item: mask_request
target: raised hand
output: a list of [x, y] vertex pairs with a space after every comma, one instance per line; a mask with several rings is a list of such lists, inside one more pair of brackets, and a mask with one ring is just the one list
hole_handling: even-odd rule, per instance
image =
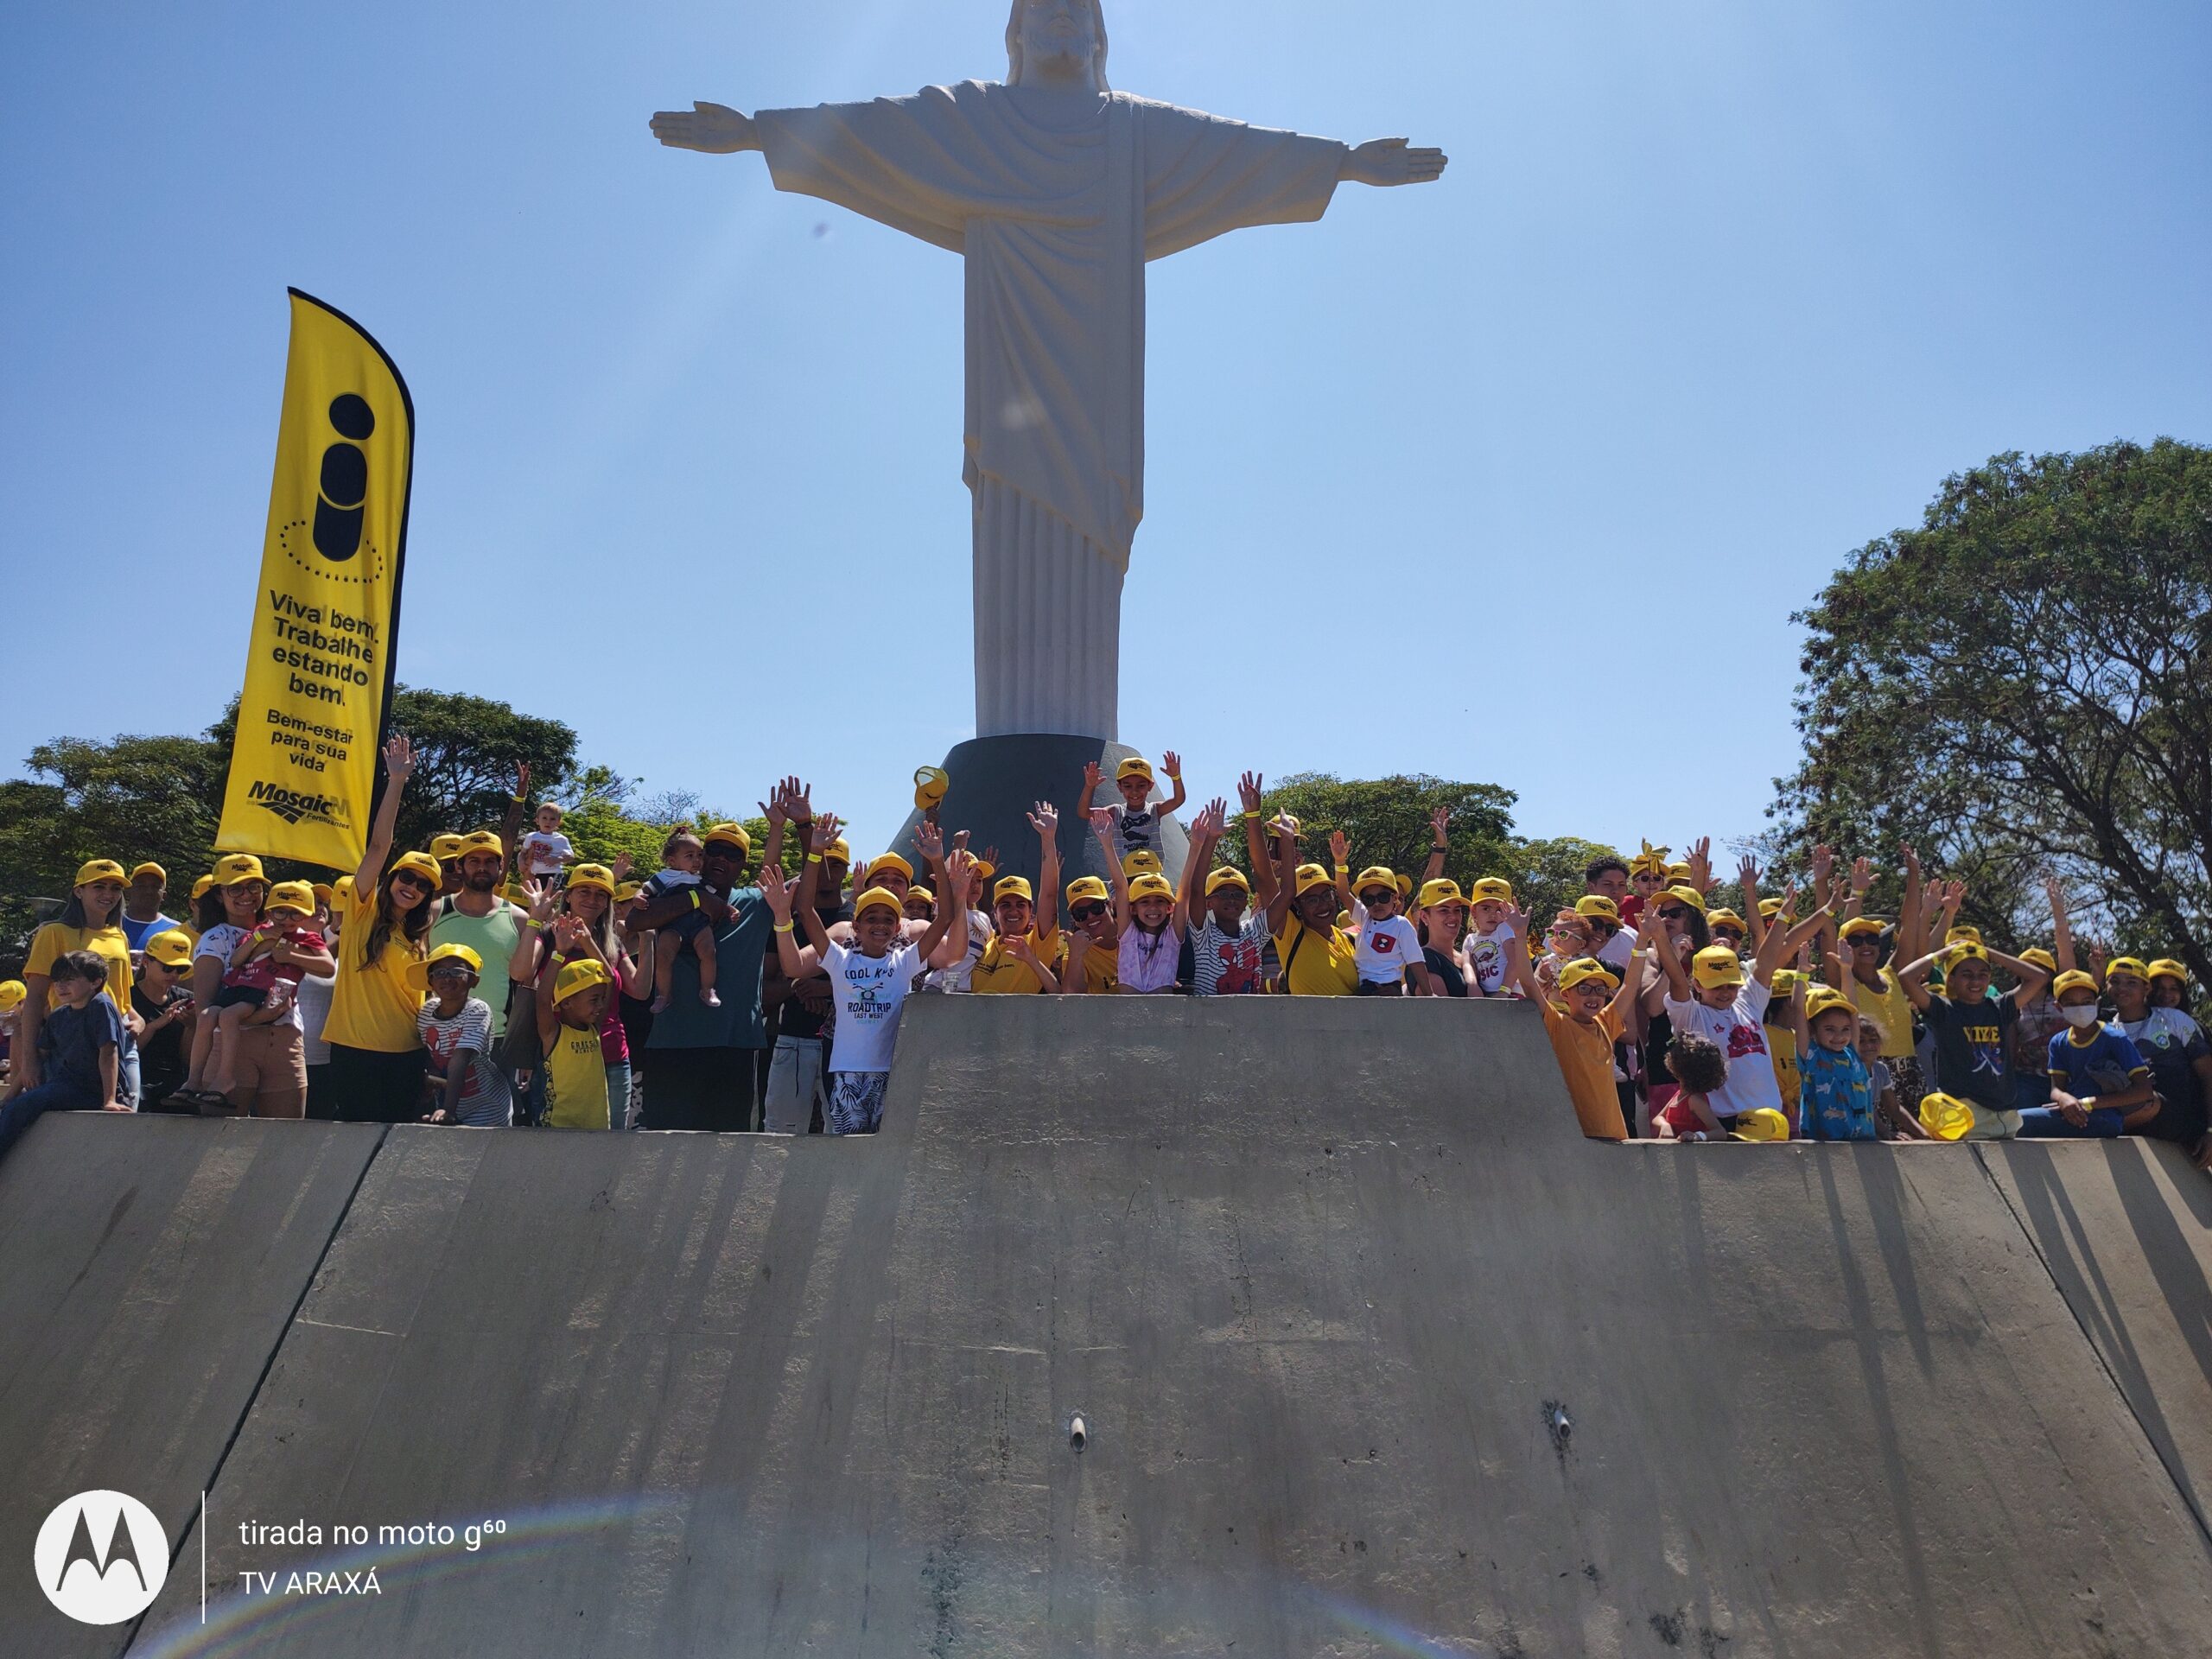
[[712, 154], [728, 154], [760, 149], [761, 144], [756, 124], [750, 117], [721, 104], [695, 100], [691, 111], [658, 111], [651, 118], [650, 129], [662, 145]]
[[963, 901], [969, 882], [973, 878], [976, 859], [963, 849], [956, 849], [942, 857], [948, 894], [956, 910], [966, 907]]
[[611, 867], [611, 874], [618, 885], [624, 881], [635, 868], [631, 856], [626, 852], [617, 854]]
[[1103, 808], [1092, 808], [1087, 816], [1090, 828], [1102, 842], [1109, 842], [1114, 824], [1114, 816], [1109, 810]]
[[1382, 188], [1437, 181], [1448, 164], [1448, 158], [1440, 148], [1413, 148], [1404, 137], [1368, 141], [1351, 150], [1340, 167], [1340, 178]]
[[1447, 841], [1450, 814], [1448, 806], [1440, 805], [1432, 811], [1429, 821], [1433, 834], [1440, 842]]
[[1257, 812], [1261, 810], [1263, 790], [1263, 780], [1262, 775], [1248, 771], [1241, 775], [1238, 785], [1238, 795], [1241, 810], [1245, 812]]
[[515, 794], [519, 798], [527, 800], [529, 792], [530, 768], [526, 761], [518, 761], [517, 766], [517, 782]]
[[791, 887], [781, 868], [773, 863], [764, 863], [757, 882], [772, 912], [779, 923], [788, 922], [791, 913], [792, 901]]
[[916, 830], [912, 837], [913, 844], [926, 863], [935, 864], [944, 859], [944, 852], [942, 833], [938, 826], [925, 820]]
[[1182, 772], [1182, 766], [1179, 753], [1173, 751], [1163, 751], [1162, 764], [1164, 775], [1171, 779], [1179, 779]]
[[815, 854], [826, 855], [834, 847], [841, 828], [841, 820], [834, 814], [826, 813], [815, 819], [810, 838], [809, 850]]
[[810, 786], [794, 776], [786, 776], [779, 786], [784, 814], [789, 822], [803, 825], [810, 823], [815, 816], [810, 798]]
[[1086, 764], [1084, 772], [1084, 792], [1079, 806], [1087, 810], [1091, 805], [1103, 779], [1103, 774], [1099, 763], [1094, 760]]
[[1859, 856], [1853, 864], [1850, 879], [1850, 892], [1862, 897], [1871, 889], [1876, 872], [1870, 857]]
[[1756, 891], [1759, 871], [1755, 858], [1746, 855], [1739, 861], [1738, 876], [1739, 887], [1747, 894]]
[[524, 907], [531, 918], [543, 925], [550, 923], [558, 912], [559, 893], [550, 882], [543, 883], [532, 879], [526, 879], [523, 884]]
[[1042, 841], [1049, 844], [1056, 839], [1059, 815], [1057, 808], [1052, 804], [1040, 801], [1036, 803], [1028, 816], [1029, 822]]
[[1227, 804], [1223, 798], [1216, 798], [1202, 809], [1193, 820], [1192, 833], [1197, 838], [1211, 842], [1220, 839], [1224, 835], [1227, 820]]
[[1922, 867], [1915, 849], [1910, 845], [1900, 843], [1900, 857], [1909, 879], [1917, 880], [1922, 876]]
[[387, 741], [383, 751], [385, 764], [388, 776], [396, 783], [404, 782], [415, 768], [416, 758], [410, 741], [404, 734], [395, 732]]
[[1810, 868], [1815, 890], [1824, 892], [1828, 887], [1834, 863], [1834, 854], [1831, 848], [1823, 843], [1816, 845], [1812, 856]]
[[1687, 858], [1691, 874], [1691, 886], [1701, 893], [1707, 892], [1712, 885], [1712, 869], [1710, 857], [1710, 837], [1700, 837], [1691, 845]]
[[1344, 832], [1339, 830], [1332, 832], [1328, 842], [1333, 862], [1340, 867], [1349, 862], [1349, 842]]

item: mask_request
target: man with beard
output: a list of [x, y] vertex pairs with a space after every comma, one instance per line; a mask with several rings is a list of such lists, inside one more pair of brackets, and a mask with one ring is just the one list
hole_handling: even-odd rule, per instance
[[442, 912], [429, 931], [429, 948], [448, 943], [467, 946], [481, 960], [480, 977], [473, 995], [487, 1004], [492, 1014], [492, 1038], [496, 1046], [507, 1029], [510, 963], [526, 919], [525, 913], [498, 894], [505, 867], [505, 845], [499, 835], [486, 830], [461, 837], [455, 864], [461, 885], [445, 899]]

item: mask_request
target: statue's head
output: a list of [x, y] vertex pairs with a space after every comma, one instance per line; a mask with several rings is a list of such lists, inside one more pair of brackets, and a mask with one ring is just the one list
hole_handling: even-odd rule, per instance
[[1100, 0], [1014, 0], [1006, 37], [1009, 57], [1008, 84], [1050, 82], [1088, 84], [1097, 92], [1109, 91], [1105, 73], [1109, 43]]

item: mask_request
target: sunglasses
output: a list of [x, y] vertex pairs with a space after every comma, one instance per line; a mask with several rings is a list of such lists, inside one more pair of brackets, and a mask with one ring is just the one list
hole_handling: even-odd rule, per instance
[[1661, 918], [1679, 920], [1687, 918], [1690, 912], [1687, 906], [1676, 906], [1660, 907], [1656, 912]]
[[395, 887], [404, 884], [414, 889], [428, 891], [433, 884], [417, 873], [404, 871], [395, 874], [391, 879], [391, 884]]
[[1104, 905], [1095, 901], [1071, 906], [1071, 918], [1078, 922], [1086, 922], [1105, 914], [1108, 907]]

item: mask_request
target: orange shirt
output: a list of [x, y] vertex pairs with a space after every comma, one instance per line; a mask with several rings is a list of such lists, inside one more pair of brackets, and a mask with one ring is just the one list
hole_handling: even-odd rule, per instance
[[1609, 1007], [1595, 1021], [1585, 1024], [1572, 1018], [1562, 1006], [1546, 999], [1541, 1003], [1547, 1029], [1583, 1133], [1588, 1138], [1623, 1141], [1628, 1138], [1615, 1083], [1613, 1046], [1621, 1036], [1622, 1024]]

